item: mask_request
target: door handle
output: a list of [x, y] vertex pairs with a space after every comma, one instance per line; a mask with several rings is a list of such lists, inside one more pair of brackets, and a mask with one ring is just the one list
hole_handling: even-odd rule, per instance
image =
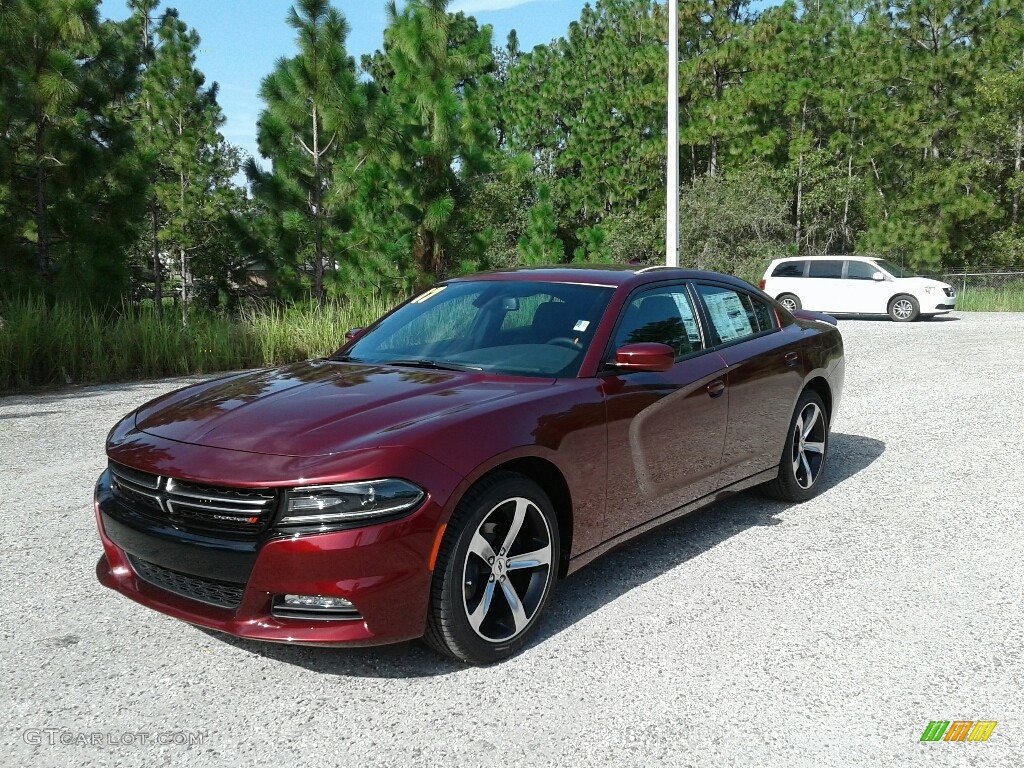
[[707, 392], [711, 398], [716, 398], [721, 396], [725, 390], [725, 383], [720, 379], [714, 381], [707, 385]]
[[799, 354], [796, 352], [790, 352], [785, 355], [785, 360], [788, 367], [794, 367], [798, 364], [799, 360]]

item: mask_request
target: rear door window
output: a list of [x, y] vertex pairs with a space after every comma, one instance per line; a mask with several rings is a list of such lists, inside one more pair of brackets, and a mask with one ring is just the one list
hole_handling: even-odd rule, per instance
[[841, 279], [843, 268], [843, 261], [822, 260], [820, 261], [811, 261], [809, 267], [808, 276], [812, 278], [824, 278]]
[[773, 330], [777, 327], [774, 313], [764, 302], [744, 292], [725, 287], [698, 283], [695, 287], [703, 302], [716, 338], [716, 344], [727, 344]]

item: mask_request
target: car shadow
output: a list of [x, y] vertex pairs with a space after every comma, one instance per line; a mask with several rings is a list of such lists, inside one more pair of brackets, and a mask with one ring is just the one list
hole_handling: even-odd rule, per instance
[[[892, 321], [887, 315], [848, 315], [832, 313], [835, 318], [843, 323], [858, 322], [883, 324], [887, 323], [897, 326], [905, 324]], [[959, 316], [953, 315], [936, 315], [927, 317], [920, 317], [916, 322], [933, 323], [954, 322], [962, 320]]]
[[45, 410], [43, 411], [33, 411], [29, 413], [5, 414], [0, 414], [0, 421], [9, 420], [31, 418], [39, 418], [52, 415], [59, 413], [59, 411], [51, 410]]
[[[575, 624], [623, 595], [752, 527], [781, 525], [778, 516], [795, 505], [770, 499], [748, 490], [670, 523], [625, 544], [559, 583], [538, 631], [528, 647], [534, 647]], [[419, 642], [360, 649], [319, 648], [255, 642], [197, 627], [196, 630], [254, 655], [274, 661], [292, 664], [323, 674], [354, 677], [397, 678], [440, 676], [466, 669], [465, 665], [437, 654]], [[822, 492], [839, 486], [872, 464], [885, 451], [885, 444], [877, 439], [852, 434], [832, 433], [829, 465], [822, 482]]]

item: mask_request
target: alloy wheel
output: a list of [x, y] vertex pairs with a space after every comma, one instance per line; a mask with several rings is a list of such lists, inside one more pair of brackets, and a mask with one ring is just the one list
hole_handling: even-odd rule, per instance
[[895, 316], [902, 320], [909, 319], [912, 315], [914, 311], [914, 307], [910, 299], [904, 298], [895, 301], [892, 306], [892, 311]]
[[485, 516], [472, 536], [463, 566], [463, 606], [471, 628], [483, 640], [494, 643], [507, 641], [519, 635], [528, 627], [543, 603], [552, 565], [552, 538], [547, 519], [534, 502], [524, 497], [513, 497], [498, 503]]
[[825, 421], [822, 411], [816, 403], [811, 402], [805, 405], [795, 423], [792, 439], [792, 451], [793, 473], [798, 485], [805, 490], [811, 488], [817, 480], [824, 464], [826, 431]]

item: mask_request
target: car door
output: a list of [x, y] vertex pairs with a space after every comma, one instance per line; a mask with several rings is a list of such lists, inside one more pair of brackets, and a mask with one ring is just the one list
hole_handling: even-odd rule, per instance
[[803, 285], [801, 297], [802, 305], [804, 309], [827, 312], [842, 312], [843, 298], [843, 283], [842, 279], [843, 265], [843, 260], [821, 259], [811, 259], [809, 263], [807, 276]]
[[608, 499], [604, 539], [608, 539], [716, 490], [729, 410], [724, 361], [707, 345], [691, 296], [684, 283], [678, 282], [640, 289], [628, 299], [622, 311], [605, 358], [610, 361], [621, 345], [639, 342], [662, 342], [676, 349], [676, 361], [671, 370], [662, 373], [640, 372], [619, 373], [609, 364], [602, 373], [608, 428]]
[[799, 326], [793, 324], [783, 327], [771, 306], [755, 293], [711, 281], [697, 281], [693, 285], [715, 349], [727, 364], [726, 380], [729, 403], [728, 421], [718, 484], [724, 487], [774, 466], [779, 462], [796, 400], [802, 387], [806, 363], [802, 350], [802, 334]]
[[[853, 313], [881, 314], [887, 312], [887, 305], [888, 299], [892, 292], [891, 286], [887, 284], [883, 273], [874, 265], [866, 262], [855, 260], [847, 260], [844, 281], [847, 306], [843, 311]], [[874, 274], [883, 274], [883, 280], [874, 279]]]

